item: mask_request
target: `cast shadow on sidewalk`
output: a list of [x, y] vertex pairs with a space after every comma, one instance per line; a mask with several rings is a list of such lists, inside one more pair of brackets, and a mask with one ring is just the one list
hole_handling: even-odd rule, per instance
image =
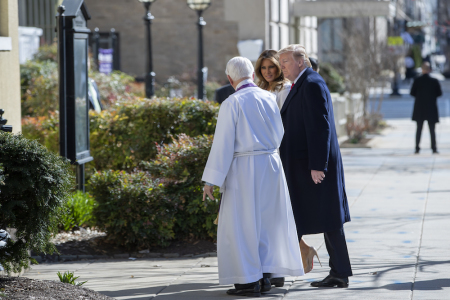
[[[220, 285], [204, 282], [199, 282], [197, 283], [192, 283], [174, 284], [167, 286], [152, 287], [136, 289], [125, 289], [118, 291], [97, 291], [103, 294], [112, 297], [131, 297], [128, 299], [139, 300], [147, 300], [155, 298], [159, 300], [203, 299], [207, 300], [212, 299], [231, 299], [235, 300], [242, 299], [250, 299], [247, 297], [231, 297], [225, 292], [233, 286], [218, 286]], [[287, 291], [283, 288], [273, 288], [267, 296], [278, 297], [283, 296]]]

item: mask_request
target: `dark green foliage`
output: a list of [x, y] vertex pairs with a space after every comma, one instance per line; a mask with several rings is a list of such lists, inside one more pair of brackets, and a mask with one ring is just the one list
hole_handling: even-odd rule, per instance
[[[129, 174], [117, 171], [98, 172], [91, 177], [90, 184], [91, 193], [98, 203], [94, 210], [97, 226], [107, 231], [107, 238], [116, 244], [132, 248], [136, 247], [144, 249], [154, 246], [167, 246], [171, 239], [204, 238], [216, 238], [216, 225], [212, 224], [216, 217], [219, 204], [217, 200], [210, 200], [202, 201], [203, 185], [201, 178], [209, 153], [212, 143], [212, 136], [201, 136], [193, 138], [181, 134], [173, 143], [165, 147], [158, 147], [159, 152], [155, 160], [143, 164], [152, 174], [140, 171]], [[219, 196], [217, 190], [215, 196]]]
[[0, 249], [0, 262], [8, 272], [12, 271], [18, 272], [24, 267], [28, 267], [28, 249], [37, 253], [52, 253], [55, 249], [53, 244], [49, 241], [52, 233], [56, 229], [59, 219], [58, 215], [64, 202], [66, 201], [73, 183], [73, 179], [69, 173], [70, 164], [66, 160], [48, 150], [37, 142], [28, 140], [21, 135], [15, 135], [0, 132], [0, 162], [3, 166], [5, 178], [4, 185], [0, 187], [1, 191], [0, 196], [0, 228], [16, 228], [17, 242], [11, 241], [5, 247]]
[[342, 93], [346, 90], [345, 89], [344, 79], [330, 63], [321, 63], [319, 72], [320, 74], [324, 79], [331, 93]]
[[77, 277], [74, 276], [74, 272], [71, 272], [67, 271], [63, 274], [61, 274], [58, 270], [57, 274], [60, 280], [60, 282], [65, 283], [71, 284], [73, 285], [80, 286], [87, 282], [88, 281], [80, 282], [76, 282], [75, 280], [79, 278], [79, 276]]
[[154, 158], [157, 152], [156, 143], [170, 143], [173, 135], [184, 133], [190, 136], [195, 136], [203, 134], [212, 134], [215, 129], [217, 115], [219, 106], [210, 102], [195, 100], [181, 99], [158, 98], [150, 100], [145, 99], [123, 102], [113, 110], [103, 112], [99, 114], [91, 114], [91, 153], [94, 158], [93, 164], [97, 170], [111, 169], [116, 170], [132, 170], [142, 161], [148, 161]]
[[152, 180], [148, 173], [139, 171], [129, 174], [122, 171], [106, 171], [94, 174], [91, 178], [89, 183], [91, 192], [97, 203], [93, 211], [97, 224], [99, 228], [107, 231], [107, 239], [117, 245], [124, 246], [128, 248], [146, 248], [157, 245], [162, 246], [168, 246], [168, 240], [173, 239], [173, 219], [174, 213], [172, 208], [173, 204], [162, 193], [162, 184], [157, 180]]
[[[90, 126], [91, 137], [90, 142], [91, 155], [95, 158], [92, 163], [87, 164], [87, 168], [94, 167], [98, 170], [132, 170], [142, 161], [148, 161], [154, 158], [157, 152], [156, 143], [170, 143], [173, 135], [184, 133], [190, 136], [214, 133], [219, 105], [214, 103], [196, 100], [182, 99], [158, 98], [152, 100], [144, 99], [137, 99], [121, 102], [121, 105], [100, 114], [91, 112], [90, 117], [91, 121]], [[55, 152], [59, 151], [58, 114], [51, 114], [47, 117], [24, 118], [22, 124], [23, 134], [30, 139], [36, 139], [48, 148]]]
[[173, 143], [164, 147], [158, 147], [158, 154], [155, 160], [141, 164], [155, 177], [164, 178], [164, 193], [174, 205], [175, 213], [175, 224], [174, 231], [176, 237], [181, 239], [189, 237], [202, 238], [216, 238], [216, 227], [213, 223], [217, 215], [219, 204], [218, 200], [219, 194], [217, 188], [215, 196], [216, 200], [211, 200], [208, 198], [203, 203], [203, 183], [201, 179], [209, 154], [212, 144], [213, 136], [202, 135], [194, 138], [181, 134]]
[[67, 231], [72, 229], [75, 227], [89, 226], [90, 227], [95, 226], [95, 221], [92, 212], [96, 203], [91, 195], [81, 192], [82, 191], [77, 191], [70, 196], [68, 200], [63, 207], [63, 211], [61, 215], [61, 227]]

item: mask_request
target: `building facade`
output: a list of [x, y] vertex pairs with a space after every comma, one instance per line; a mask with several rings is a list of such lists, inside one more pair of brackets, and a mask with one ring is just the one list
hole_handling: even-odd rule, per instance
[[8, 125], [13, 125], [13, 133], [21, 132], [21, 109], [20, 86], [20, 78], [18, 29], [18, 5], [17, 0], [0, 0], [0, 108], [5, 110], [4, 118], [8, 120]]
[[[279, 49], [291, 43], [300, 43], [305, 45], [311, 56], [317, 56], [317, 19], [311, 16], [297, 17], [292, 14], [295, 0], [212, 0], [212, 5], [202, 14], [207, 24], [204, 28], [204, 53], [205, 65], [208, 69], [208, 80], [226, 81], [224, 70], [227, 62], [230, 58], [240, 55], [247, 56], [248, 52], [237, 46], [247, 42], [246, 49], [253, 53], [250, 58], [254, 61], [254, 53], [258, 53], [265, 49]], [[154, 1], [151, 7], [151, 11], [155, 18], [152, 25], [154, 68], [157, 82], [164, 83], [171, 75], [181, 79], [195, 78], [197, 63], [197, 14], [189, 8], [184, 0]], [[85, 0], [92, 18], [88, 25], [92, 31], [96, 28], [107, 33], [112, 27], [120, 36], [121, 70], [138, 77], [143, 77], [146, 65], [145, 30], [142, 18], [145, 11], [141, 3], [136, 0]]]

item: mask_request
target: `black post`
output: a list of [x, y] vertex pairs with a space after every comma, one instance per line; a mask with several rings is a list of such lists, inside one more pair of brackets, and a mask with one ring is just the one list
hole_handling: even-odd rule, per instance
[[77, 165], [76, 172], [76, 177], [77, 189], [85, 193], [85, 164], [83, 163], [84, 164]]
[[202, 16], [203, 11], [201, 10], [197, 10], [198, 16], [198, 31], [199, 35], [198, 42], [198, 70], [197, 74], [198, 78], [198, 94], [197, 98], [203, 100], [204, 100], [205, 94], [206, 94], [205, 90], [204, 79], [204, 69], [203, 64], [204, 66], [203, 57], [203, 28], [206, 24]]
[[60, 142], [60, 155], [64, 157], [68, 157], [67, 148], [67, 109], [66, 105], [67, 103], [66, 96], [67, 92], [66, 79], [66, 49], [65, 18], [64, 14], [65, 8], [62, 4], [58, 8], [59, 17], [58, 15], [58, 49], [59, 71], [59, 103], [60, 105], [59, 110], [60, 126], [59, 130]]
[[120, 70], [120, 68], [118, 65], [118, 58], [117, 35], [114, 28], [111, 28], [110, 33], [111, 43], [111, 47], [113, 50], [113, 70]]
[[99, 51], [100, 39], [99, 28], [97, 27], [95, 28], [94, 37], [94, 43], [95, 47], [94, 52], [94, 60], [96, 65], [96, 69], [98, 72], [99, 68]]
[[153, 71], [152, 49], [151, 30], [151, 24], [154, 17], [150, 12], [150, 8], [151, 2], [145, 2], [144, 5], [147, 11], [144, 17], [147, 33], [147, 48], [148, 56], [147, 67], [147, 71], [145, 79], [146, 97], [149, 98], [154, 95], [155, 75], [157, 75]]

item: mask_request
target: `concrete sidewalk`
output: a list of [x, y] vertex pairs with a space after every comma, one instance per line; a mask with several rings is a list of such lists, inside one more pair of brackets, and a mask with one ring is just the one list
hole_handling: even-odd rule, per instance
[[[390, 127], [370, 142], [372, 149], [342, 149], [346, 178], [347, 192], [351, 206], [352, 222], [345, 225], [348, 245], [354, 273], [348, 289], [319, 289], [308, 287], [311, 281], [324, 278], [328, 272], [328, 257], [321, 235], [307, 236], [305, 240], [318, 248], [323, 267], [315, 259], [314, 270], [305, 276], [289, 278], [285, 287], [273, 289], [264, 299], [450, 299], [450, 239], [447, 232], [450, 227], [450, 119], [446, 118], [437, 127], [439, 155], [431, 155], [428, 129], [424, 127], [421, 155], [414, 155], [415, 124], [408, 120], [389, 120]], [[32, 278], [57, 280], [56, 271], [75, 271], [81, 281], [88, 280], [87, 287], [118, 299], [240, 299], [225, 295], [228, 286], [218, 286], [217, 261], [214, 257], [201, 258], [173, 259], [150, 259], [79, 262], [37, 265], [24, 276]]]

